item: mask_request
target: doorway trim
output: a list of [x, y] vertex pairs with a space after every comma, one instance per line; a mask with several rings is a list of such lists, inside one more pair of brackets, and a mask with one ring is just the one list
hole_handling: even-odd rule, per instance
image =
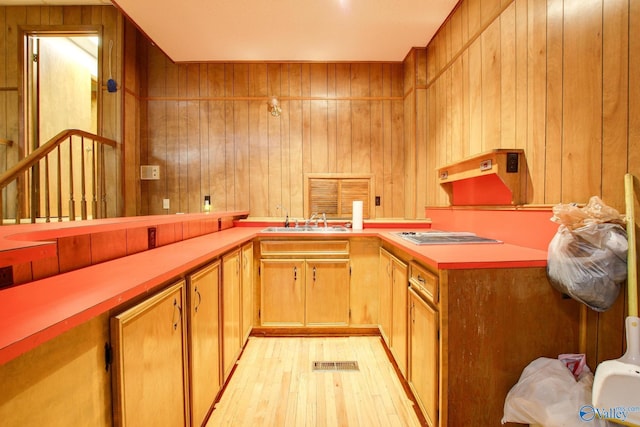
[[99, 38], [98, 49], [97, 79], [98, 83], [98, 88], [96, 96], [97, 107], [96, 127], [98, 135], [102, 135], [102, 95], [101, 84], [102, 80], [103, 36], [103, 28], [99, 25], [55, 25], [47, 26], [39, 25], [37, 26], [20, 26], [18, 30], [19, 43], [18, 44], [18, 68], [19, 76], [18, 85], [19, 134], [18, 154], [20, 159], [24, 158], [27, 148], [27, 135], [28, 113], [27, 109], [28, 103], [27, 97], [28, 73], [26, 72], [28, 47], [27, 45], [29, 36], [58, 36], [62, 37], [71, 36], [96, 36]]

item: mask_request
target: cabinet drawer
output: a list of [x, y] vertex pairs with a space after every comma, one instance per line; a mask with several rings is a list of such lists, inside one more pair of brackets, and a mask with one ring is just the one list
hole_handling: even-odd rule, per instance
[[438, 299], [438, 276], [432, 273], [420, 265], [414, 262], [411, 262], [410, 267], [410, 282], [421, 290], [433, 303], [437, 303]]
[[303, 256], [308, 257], [323, 256], [323, 257], [335, 255], [344, 256], [349, 254], [349, 240], [268, 240], [260, 242], [261, 256]]

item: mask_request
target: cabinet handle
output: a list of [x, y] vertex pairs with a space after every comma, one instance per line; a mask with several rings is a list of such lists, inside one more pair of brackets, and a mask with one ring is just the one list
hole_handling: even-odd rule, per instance
[[197, 286], [196, 286], [194, 290], [194, 291], [198, 298], [198, 301], [194, 308], [194, 310], [197, 314], [199, 306], [201, 304], [202, 298]]
[[314, 265], [313, 270], [313, 280], [315, 283], [316, 279], [316, 268]]
[[414, 314], [415, 304], [412, 300], [410, 307], [410, 318], [413, 324], [415, 324], [415, 316]]
[[[174, 330], [177, 330], [177, 328], [180, 322], [182, 314], [182, 309], [180, 305], [178, 303], [177, 299], [174, 299], [174, 306], [173, 319], [173, 324]], [[178, 312], [177, 321], [176, 318], [176, 310]]]
[[298, 280], [297, 279], [297, 268], [295, 265], [293, 269], [294, 275], [294, 281]]
[[426, 280], [419, 274], [418, 273], [417, 279], [420, 283], [425, 284], [426, 282]]

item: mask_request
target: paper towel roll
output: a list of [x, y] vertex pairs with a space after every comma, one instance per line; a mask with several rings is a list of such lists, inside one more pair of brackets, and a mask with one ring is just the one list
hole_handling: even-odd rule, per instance
[[353, 201], [352, 212], [352, 228], [355, 230], [363, 230], [363, 201]]

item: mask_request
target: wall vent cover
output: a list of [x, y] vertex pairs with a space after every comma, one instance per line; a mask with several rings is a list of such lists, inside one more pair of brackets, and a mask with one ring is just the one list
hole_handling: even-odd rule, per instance
[[355, 361], [314, 361], [312, 367], [312, 371], [359, 371], [358, 363]]

